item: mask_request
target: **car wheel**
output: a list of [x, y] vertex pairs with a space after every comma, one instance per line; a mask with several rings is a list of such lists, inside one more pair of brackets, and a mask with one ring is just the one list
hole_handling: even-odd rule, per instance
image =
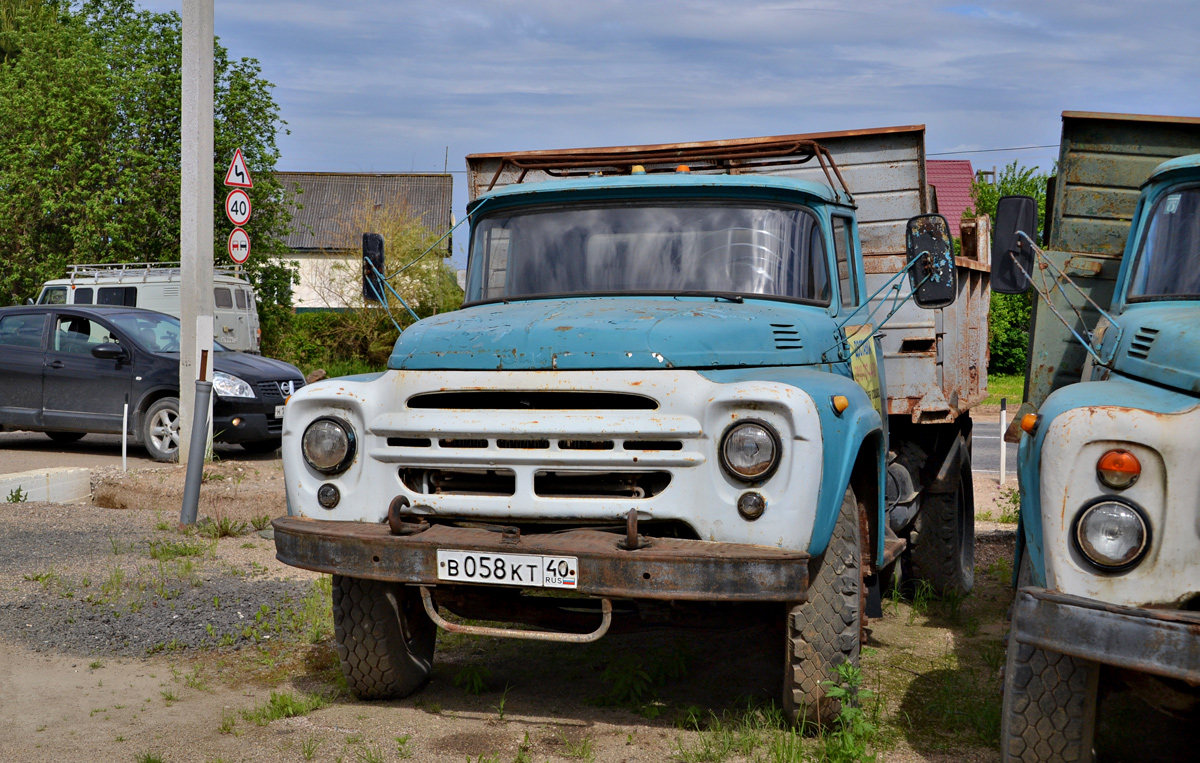
[[277, 450], [281, 447], [281, 439], [279, 438], [265, 440], [244, 442], [240, 443], [241, 447], [248, 452], [258, 454], [271, 453]]
[[156, 461], [169, 462], [178, 460], [179, 448], [179, 402], [177, 398], [169, 397], [157, 400], [148, 408], [143, 421], [143, 442], [151, 457]]
[[46, 432], [47, 436], [54, 442], [62, 444], [67, 444], [75, 442], [83, 438], [86, 433], [80, 432]]
[[798, 725], [804, 722], [828, 725], [835, 721], [840, 711], [840, 702], [826, 696], [828, 682], [839, 683], [838, 666], [846, 662], [858, 666], [864, 610], [859, 507], [852, 490], [847, 487], [833, 534], [825, 551], [810, 563], [808, 601], [788, 609], [786, 626], [787, 636], [783, 706], [788, 720]]
[[425, 612], [417, 589], [395, 583], [334, 575], [332, 582], [332, 607], [337, 651], [350, 691], [359, 699], [405, 698], [424, 685], [430, 674], [437, 628]]

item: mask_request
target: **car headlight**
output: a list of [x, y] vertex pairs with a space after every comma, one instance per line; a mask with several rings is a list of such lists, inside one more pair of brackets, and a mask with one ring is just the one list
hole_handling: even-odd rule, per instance
[[355, 456], [356, 441], [352, 427], [345, 422], [338, 419], [325, 417], [317, 419], [308, 426], [302, 437], [302, 453], [305, 460], [312, 469], [324, 474], [340, 473], [350, 466]]
[[246, 398], [255, 398], [255, 392], [249, 383], [240, 378], [224, 372], [213, 372], [213, 391], [218, 395], [223, 397]]
[[1078, 549], [1089, 562], [1106, 571], [1116, 571], [1132, 567], [1143, 558], [1149, 546], [1150, 534], [1149, 526], [1141, 512], [1131, 502], [1106, 499], [1099, 499], [1086, 505], [1076, 518], [1073, 536]]
[[721, 441], [720, 452], [722, 465], [733, 477], [745, 481], [761, 481], [769, 477], [779, 465], [780, 445], [779, 437], [772, 428], [765, 423], [751, 420], [742, 420], [727, 429]]

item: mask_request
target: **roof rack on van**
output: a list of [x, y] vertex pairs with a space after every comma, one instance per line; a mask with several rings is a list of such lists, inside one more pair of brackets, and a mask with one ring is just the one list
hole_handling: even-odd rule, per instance
[[[78, 277], [116, 277], [121, 282], [147, 281], [153, 275], [179, 276], [181, 269], [181, 262], [144, 262], [142, 263], [111, 263], [77, 264], [68, 266], [68, 276], [72, 281]], [[238, 270], [226, 267], [214, 267], [214, 274], [244, 278]]]

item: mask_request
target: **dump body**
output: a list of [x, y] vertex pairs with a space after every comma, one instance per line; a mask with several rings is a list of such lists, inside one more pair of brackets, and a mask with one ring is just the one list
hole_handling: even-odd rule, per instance
[[[467, 157], [469, 194], [472, 201], [484, 193], [517, 183], [532, 183], [556, 178], [627, 172], [632, 164], [642, 164], [648, 173], [673, 172], [680, 163], [687, 163], [693, 174], [766, 175], [801, 179], [838, 187], [840, 179], [853, 197], [866, 276], [866, 294], [871, 295], [905, 266], [905, 224], [910, 217], [936, 211], [926, 179], [924, 125], [702, 142], [543, 151], [474, 154]], [[986, 397], [987, 321], [989, 298], [989, 225], [985, 218], [964, 226], [963, 250], [956, 259], [960, 289], [955, 303], [943, 309], [924, 310], [909, 301], [889, 320], [880, 339], [888, 382], [887, 411], [919, 423], [951, 422]], [[792, 149], [802, 141], [816, 141], [827, 150], [836, 164], [836, 171], [813, 160], [800, 164]], [[873, 302], [892, 301], [894, 294], [888, 291]], [[910, 294], [906, 280], [900, 288], [901, 300]]]
[[[1171, 158], [1200, 152], [1200, 119], [1064, 111], [1058, 170], [1047, 193], [1047, 229], [1042, 235], [1050, 259], [1100, 306], [1109, 307], [1142, 185], [1158, 165]], [[1038, 409], [1053, 390], [1080, 381], [1087, 352], [1068, 330], [1035, 295], [1022, 414]], [[1071, 293], [1078, 316], [1063, 293], [1055, 290], [1052, 305], [1069, 321], [1077, 334], [1085, 335], [1084, 326], [1095, 327], [1101, 315], [1092, 306]]]

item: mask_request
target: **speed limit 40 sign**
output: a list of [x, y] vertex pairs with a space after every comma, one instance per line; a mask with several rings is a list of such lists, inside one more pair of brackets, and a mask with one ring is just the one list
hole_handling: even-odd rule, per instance
[[250, 219], [252, 210], [250, 198], [244, 190], [239, 189], [235, 189], [229, 192], [225, 204], [225, 209], [228, 219], [236, 226], [242, 226]]

